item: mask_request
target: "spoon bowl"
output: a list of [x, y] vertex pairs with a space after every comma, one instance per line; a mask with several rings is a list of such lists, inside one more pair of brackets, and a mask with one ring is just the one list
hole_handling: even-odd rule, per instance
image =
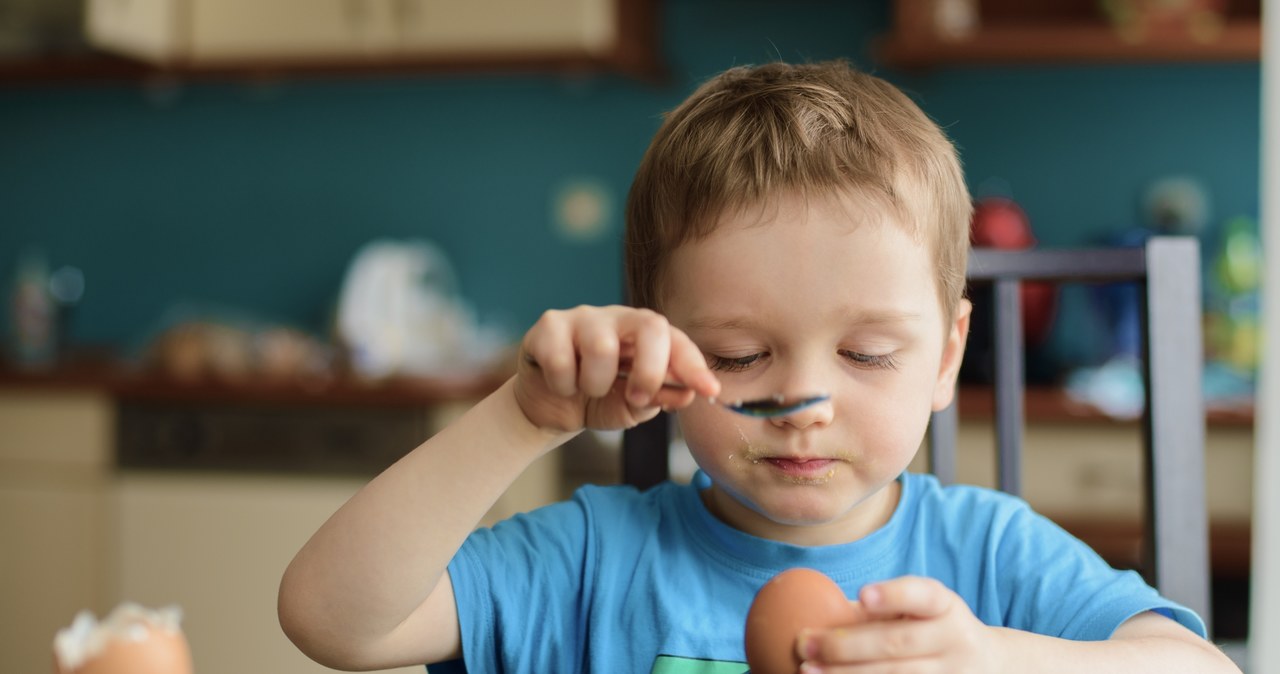
[[732, 402], [722, 401], [713, 398], [708, 401], [731, 411], [747, 416], [761, 418], [770, 418], [787, 415], [826, 401], [830, 399], [830, 395], [825, 394], [797, 397], [788, 397], [781, 394], [776, 394], [772, 397], [744, 400], [737, 400]]

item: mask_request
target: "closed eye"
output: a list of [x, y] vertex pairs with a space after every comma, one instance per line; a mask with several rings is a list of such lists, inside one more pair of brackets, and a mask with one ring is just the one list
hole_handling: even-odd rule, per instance
[[868, 369], [877, 369], [896, 370], [898, 366], [897, 362], [892, 353], [888, 354], [876, 355], [866, 354], [845, 350], [840, 352], [844, 357], [857, 367]]
[[707, 355], [708, 367], [714, 371], [725, 372], [740, 372], [745, 370], [752, 366], [762, 358], [768, 354], [765, 353], [758, 353], [745, 356], [732, 358], [719, 356], [712, 354]]

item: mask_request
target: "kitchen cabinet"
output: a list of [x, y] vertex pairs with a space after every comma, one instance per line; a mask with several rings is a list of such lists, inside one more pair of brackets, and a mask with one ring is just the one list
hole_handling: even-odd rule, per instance
[[154, 62], [239, 62], [257, 60], [323, 60], [346, 59], [389, 52], [394, 35], [390, 0], [90, 0], [86, 7], [86, 25], [90, 40], [98, 47]]
[[396, 46], [401, 55], [500, 52], [579, 52], [591, 54], [606, 54], [617, 37], [616, 3], [611, 0], [486, 0], [395, 0], [398, 31]]
[[52, 670], [52, 642], [57, 630], [70, 624], [76, 612], [87, 608], [99, 614], [108, 607], [110, 518], [107, 509], [110, 487], [108, 479], [112, 426], [108, 397], [92, 391], [71, 391], [52, 394], [0, 389], [0, 672], [47, 672]]
[[[316, 674], [334, 671], [314, 663], [289, 642], [277, 623], [276, 602], [278, 583], [285, 567], [314, 530], [364, 483], [354, 479], [185, 473], [131, 472], [120, 475], [113, 487], [113, 510], [118, 526], [113, 544], [118, 568], [115, 595], [151, 606], [178, 605], [184, 610], [183, 627], [191, 646], [196, 672], [271, 672], [275, 674]], [[423, 671], [420, 666], [394, 670], [405, 674]]]
[[[1258, 61], [1261, 47], [1260, 0], [1233, 0], [1220, 15], [1190, 14], [1184, 18], [1154, 15], [1176, 11], [1181, 6], [1195, 7], [1197, 3], [1146, 3], [1152, 13], [1145, 21], [1140, 13], [1131, 13], [1131, 20], [1107, 19], [1103, 4], [1093, 0], [1048, 0], [1041, 2], [1009, 0], [893, 0], [893, 30], [876, 45], [879, 59], [887, 65], [906, 68], [930, 68], [969, 64], [1138, 63], [1222, 61]], [[1144, 4], [1122, 0], [1111, 4], [1117, 7]]]
[[[196, 672], [270, 672], [274, 674], [317, 674], [334, 671], [312, 662], [287, 640], [278, 623], [275, 605], [279, 580], [288, 563], [315, 530], [368, 480], [360, 478], [162, 471], [122, 471], [111, 486], [112, 516], [115, 521], [112, 548], [116, 570], [113, 595], [153, 606], [177, 604], [184, 610], [183, 626], [191, 645]], [[555, 457], [538, 462], [504, 496], [485, 518], [486, 525], [557, 498]], [[423, 672], [421, 665], [392, 670], [402, 674]]]
[[654, 0], [87, 0], [86, 25], [91, 44], [102, 50], [130, 57], [170, 71], [197, 73], [204, 71], [262, 71], [394, 69], [462, 69], [540, 66], [575, 68], [612, 67], [634, 75], [651, 76], [657, 73]]

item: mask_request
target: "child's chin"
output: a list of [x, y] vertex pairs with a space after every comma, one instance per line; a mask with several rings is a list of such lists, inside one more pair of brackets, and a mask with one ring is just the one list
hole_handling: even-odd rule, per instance
[[837, 519], [842, 510], [837, 505], [827, 502], [801, 503], [790, 502], [781, 504], [765, 504], [761, 509], [768, 518], [776, 523], [791, 526], [812, 526], [828, 524]]

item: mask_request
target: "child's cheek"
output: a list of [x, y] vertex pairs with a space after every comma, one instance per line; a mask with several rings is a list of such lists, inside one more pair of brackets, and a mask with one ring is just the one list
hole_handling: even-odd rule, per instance
[[678, 418], [682, 436], [695, 460], [702, 469], [714, 475], [741, 463], [749, 448], [756, 446], [749, 438], [748, 425], [761, 421], [747, 418], [738, 419], [734, 414], [711, 405], [702, 399], [679, 413]]

